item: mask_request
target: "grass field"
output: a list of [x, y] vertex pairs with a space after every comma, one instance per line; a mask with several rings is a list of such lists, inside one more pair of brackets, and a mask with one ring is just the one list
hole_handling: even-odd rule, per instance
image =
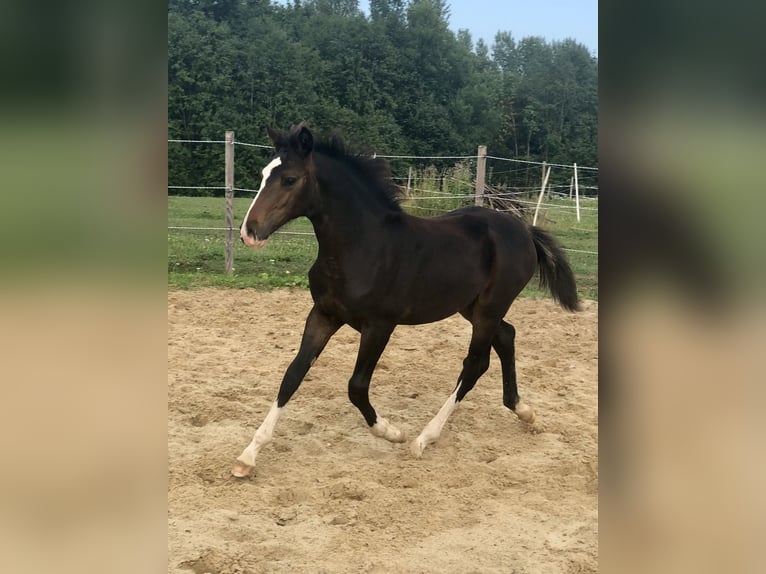
[[[170, 288], [185, 289], [207, 286], [242, 288], [308, 287], [307, 273], [316, 257], [317, 245], [308, 219], [301, 218], [288, 224], [272, 237], [264, 248], [256, 250], [245, 248], [235, 232], [234, 272], [232, 276], [226, 276], [224, 265], [225, 230], [168, 230], [168, 283]], [[568, 255], [576, 276], [581, 297], [592, 299], [598, 299], [598, 259], [596, 255], [579, 251], [597, 252], [598, 228], [597, 201], [582, 201], [581, 221], [577, 223], [572, 201], [564, 199], [546, 199], [544, 203], [555, 205], [541, 212], [537, 225], [552, 231], [565, 247], [576, 251], [569, 251]], [[225, 206], [223, 198], [207, 198], [170, 196], [168, 200], [168, 226], [209, 227], [223, 227]], [[239, 224], [251, 202], [251, 198], [236, 198], [234, 203], [235, 225]], [[404, 209], [416, 214], [428, 207], [424, 201], [411, 200], [404, 203]], [[534, 279], [522, 294], [529, 296], [542, 296]]]

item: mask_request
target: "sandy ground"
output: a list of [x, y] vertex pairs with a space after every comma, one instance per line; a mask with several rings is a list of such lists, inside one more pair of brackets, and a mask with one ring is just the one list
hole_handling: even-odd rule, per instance
[[[271, 443], [260, 454], [253, 477], [237, 480], [230, 475], [230, 465], [248, 443], [275, 398], [280, 380], [297, 348], [311, 300], [307, 291], [202, 290], [168, 293], [168, 435], [169, 481], [168, 572], [179, 573], [532, 573], [596, 572], [598, 506], [597, 303], [585, 301], [583, 313], [566, 313], [549, 300], [522, 299], [515, 302], [506, 319], [516, 326], [517, 372], [521, 397], [535, 409], [544, 432], [533, 434], [503, 405], [499, 361], [493, 353], [491, 367], [447, 423], [441, 437], [418, 461], [410, 453], [408, 444], [391, 444], [370, 434], [359, 412], [347, 401], [346, 386], [355, 358], [359, 335], [346, 326], [336, 334], [287, 408]], [[398, 328], [381, 359], [372, 381], [371, 400], [377, 411], [414, 438], [438, 410], [453, 389], [470, 337], [470, 325], [459, 316], [431, 325]]]

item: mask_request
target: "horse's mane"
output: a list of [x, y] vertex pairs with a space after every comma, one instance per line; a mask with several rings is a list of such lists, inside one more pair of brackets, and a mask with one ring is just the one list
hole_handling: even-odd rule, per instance
[[385, 159], [369, 157], [369, 155], [350, 149], [339, 135], [335, 133], [319, 137], [314, 143], [315, 151], [340, 161], [347, 165], [357, 173], [368, 185], [368, 191], [376, 195], [389, 208], [401, 212], [400, 202], [404, 199], [404, 190], [393, 181], [389, 164]]

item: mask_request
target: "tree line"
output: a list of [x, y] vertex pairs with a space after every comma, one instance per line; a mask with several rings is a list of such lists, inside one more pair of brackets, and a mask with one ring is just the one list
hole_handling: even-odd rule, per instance
[[[585, 46], [571, 39], [549, 42], [536, 36], [515, 40], [509, 31], [498, 31], [491, 46], [462, 29], [454, 34], [449, 28], [449, 7], [446, 0], [369, 0], [369, 16], [360, 11], [357, 0], [291, 0], [286, 6], [267, 0], [168, 0], [168, 138], [221, 140], [225, 130], [235, 129], [237, 141], [266, 143], [266, 126], [284, 128], [306, 119], [318, 130], [337, 130], [352, 142], [363, 142], [369, 150], [384, 154], [419, 155], [472, 155], [479, 144], [487, 145], [491, 155], [530, 160], [597, 166], [597, 61]], [[168, 183], [177, 185], [222, 186], [223, 146], [168, 144]], [[266, 155], [237, 148], [237, 187], [256, 187]]]

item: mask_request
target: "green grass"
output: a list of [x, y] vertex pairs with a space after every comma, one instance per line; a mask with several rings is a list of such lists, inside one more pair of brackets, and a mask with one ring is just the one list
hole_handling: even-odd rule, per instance
[[[168, 287], [184, 289], [206, 286], [246, 288], [303, 287], [308, 287], [307, 272], [316, 257], [317, 247], [310, 222], [303, 217], [285, 226], [281, 231], [304, 233], [311, 235], [292, 235], [284, 232], [273, 236], [264, 248], [255, 250], [246, 247], [241, 243], [238, 232], [234, 231], [234, 272], [232, 276], [226, 276], [224, 260], [226, 231], [221, 230], [178, 230], [168, 229]], [[225, 223], [225, 205], [223, 198], [168, 197], [168, 226], [223, 227]], [[251, 202], [250, 198], [235, 198], [234, 203], [235, 226], [243, 218]]]
[[[234, 273], [227, 277], [224, 265], [225, 231], [199, 230], [168, 230], [168, 286], [174, 289], [189, 289], [207, 286], [230, 288], [247, 288], [308, 287], [307, 273], [316, 258], [317, 245], [310, 222], [303, 217], [284, 226], [280, 231], [306, 233], [311, 235], [274, 234], [263, 249], [251, 249], [244, 246], [235, 231], [234, 244]], [[574, 210], [547, 208], [538, 218], [538, 225], [552, 231], [566, 248], [597, 252], [598, 229], [597, 212], [582, 210], [582, 222], [577, 222]], [[224, 227], [225, 207], [223, 198], [176, 197], [168, 197], [168, 226]], [[585, 253], [567, 252], [576, 277], [581, 298], [598, 299], [597, 256]], [[235, 226], [241, 221], [251, 202], [251, 198], [235, 198], [234, 203]], [[409, 201], [403, 207], [417, 215], [425, 208], [439, 209], [421, 202]], [[548, 296], [538, 288], [534, 279], [521, 295], [537, 297]], [[566, 206], [574, 205], [568, 200], [546, 199], [545, 203]], [[584, 201], [582, 207], [597, 207], [597, 201]], [[417, 204], [422, 210], [411, 209]]]

